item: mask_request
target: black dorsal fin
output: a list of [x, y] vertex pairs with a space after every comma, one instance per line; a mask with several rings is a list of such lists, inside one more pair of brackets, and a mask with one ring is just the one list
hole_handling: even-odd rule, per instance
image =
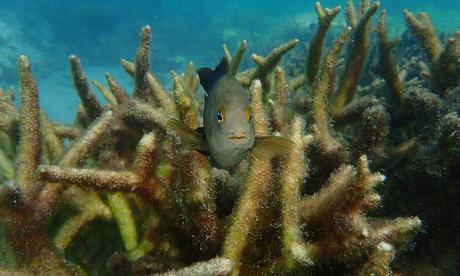
[[226, 57], [222, 57], [224, 58], [221, 58], [218, 64], [214, 70], [211, 69], [206, 67], [201, 68], [197, 70], [197, 74], [199, 75], [200, 82], [205, 91], [209, 94], [212, 89], [213, 85], [223, 76], [228, 73], [229, 67]]

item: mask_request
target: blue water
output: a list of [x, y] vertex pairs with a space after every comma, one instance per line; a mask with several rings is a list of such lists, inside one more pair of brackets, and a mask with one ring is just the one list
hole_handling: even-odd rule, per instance
[[[139, 29], [148, 23], [153, 29], [152, 54], [152, 70], [161, 80], [166, 87], [170, 87], [170, 70], [182, 72], [188, 62], [192, 60], [196, 66], [212, 66], [222, 55], [222, 43], [227, 43], [232, 50], [245, 38], [250, 44], [249, 52], [264, 54], [281, 43], [295, 37], [303, 41], [302, 32], [317, 20], [314, 10], [314, 1], [299, 0], [291, 1], [272, 0], [190, 1], [181, 0], [161, 1], [129, 1], [116, 0], [92, 1], [82, 0], [12, 1], [0, 0], [0, 84], [5, 88], [11, 85], [17, 87], [15, 63], [18, 55], [25, 54], [30, 57], [40, 90], [42, 108], [48, 113], [52, 120], [63, 122], [71, 122], [79, 100], [72, 86], [67, 59], [71, 53], [79, 56], [90, 79], [97, 79], [104, 83], [104, 72], [109, 71], [129, 91], [132, 86], [130, 78], [124, 73], [119, 65], [119, 58], [133, 60], [139, 39]], [[460, 28], [460, 20], [456, 20], [460, 1], [407, 1], [390, 0], [382, 2], [382, 7], [388, 10], [390, 31], [396, 36], [406, 30], [401, 11], [406, 8], [414, 12], [429, 11], [438, 32], [451, 32]], [[346, 1], [321, 1], [323, 7], [346, 6]], [[248, 52], [243, 68], [251, 65]], [[344, 25], [343, 11], [336, 22]], [[303, 43], [299, 43], [298, 50], [302, 50]]]

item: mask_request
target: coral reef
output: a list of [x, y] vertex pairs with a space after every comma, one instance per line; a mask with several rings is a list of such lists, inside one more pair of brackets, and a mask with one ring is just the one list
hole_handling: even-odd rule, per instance
[[[70, 56], [70, 72], [81, 103], [72, 126], [53, 124], [39, 108], [39, 95], [28, 57], [20, 56], [18, 60], [21, 105], [18, 110], [14, 105], [12, 91], [0, 91], [0, 274], [106, 274], [117, 273], [137, 275], [160, 273], [167, 275], [328, 274], [387, 275], [392, 272], [445, 273], [456, 271], [452, 259], [458, 258], [459, 241], [454, 232], [460, 224], [457, 205], [460, 144], [459, 93], [460, 42], [457, 33], [442, 47], [426, 13], [416, 17], [405, 11], [409, 28], [422, 44], [429, 64], [426, 74], [406, 73], [415, 62], [395, 62], [392, 50], [398, 42], [387, 39], [384, 10], [377, 26], [379, 68], [372, 72], [362, 73], [370, 56], [372, 20], [380, 4], [361, 0], [357, 10], [350, 0], [346, 13], [348, 24], [327, 50], [323, 50], [327, 32], [341, 8], [325, 9], [316, 3], [319, 24], [303, 63], [303, 74], [289, 76], [279, 62], [299, 41], [294, 39], [274, 49], [265, 57], [253, 54], [254, 68], [238, 72], [249, 44], [244, 40], [234, 54], [224, 45], [230, 71], [249, 91], [257, 135], [282, 135], [295, 144], [287, 155], [262, 159], [248, 153], [248, 158], [231, 171], [214, 168], [201, 153], [186, 149], [179, 138], [169, 131], [166, 123], [169, 118], [179, 119], [193, 129], [202, 125], [202, 100], [193, 63], [189, 64], [184, 74], [172, 73], [172, 91], [167, 91], [150, 68], [151, 28], [143, 27], [135, 62], [121, 60], [122, 66], [134, 81], [133, 93], [128, 93], [110, 74], [106, 74], [107, 86], [97, 81], [92, 82], [109, 103], [104, 106], [97, 100], [78, 57]], [[430, 87], [420, 86], [418, 79], [429, 79]], [[416, 63], [422, 62], [425, 56], [416, 56]], [[386, 93], [380, 99], [372, 91]], [[406, 80], [408, 74], [417, 80]], [[424, 225], [425, 233], [417, 234]], [[413, 238], [417, 246], [411, 249]]]

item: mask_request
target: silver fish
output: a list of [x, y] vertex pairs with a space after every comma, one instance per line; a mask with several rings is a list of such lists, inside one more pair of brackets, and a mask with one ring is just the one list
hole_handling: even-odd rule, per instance
[[256, 157], [265, 158], [267, 154], [271, 155], [279, 153], [287, 153], [293, 143], [285, 138], [274, 136], [256, 137], [252, 112], [248, 95], [238, 80], [232, 75], [228, 73], [228, 63], [226, 59], [222, 58], [217, 67], [213, 70], [209, 68], [201, 68], [197, 70], [202, 87], [206, 90], [203, 122], [204, 128], [193, 130], [181, 122], [175, 119], [169, 119], [166, 126], [178, 133], [183, 143], [192, 149], [197, 150], [204, 154], [209, 155], [215, 163], [219, 166], [226, 169], [230, 169], [236, 166], [247, 156], [248, 152], [252, 149]]

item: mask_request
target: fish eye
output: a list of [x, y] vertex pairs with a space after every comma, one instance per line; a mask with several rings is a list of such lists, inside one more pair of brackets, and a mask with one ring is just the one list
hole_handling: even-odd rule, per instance
[[225, 119], [224, 111], [222, 110], [220, 110], [216, 112], [216, 116], [215, 114], [217, 120], [219, 124], [223, 124], [223, 123]]
[[245, 111], [246, 117], [246, 119], [248, 123], [252, 121], [253, 117], [253, 115], [251, 107], [248, 106]]

